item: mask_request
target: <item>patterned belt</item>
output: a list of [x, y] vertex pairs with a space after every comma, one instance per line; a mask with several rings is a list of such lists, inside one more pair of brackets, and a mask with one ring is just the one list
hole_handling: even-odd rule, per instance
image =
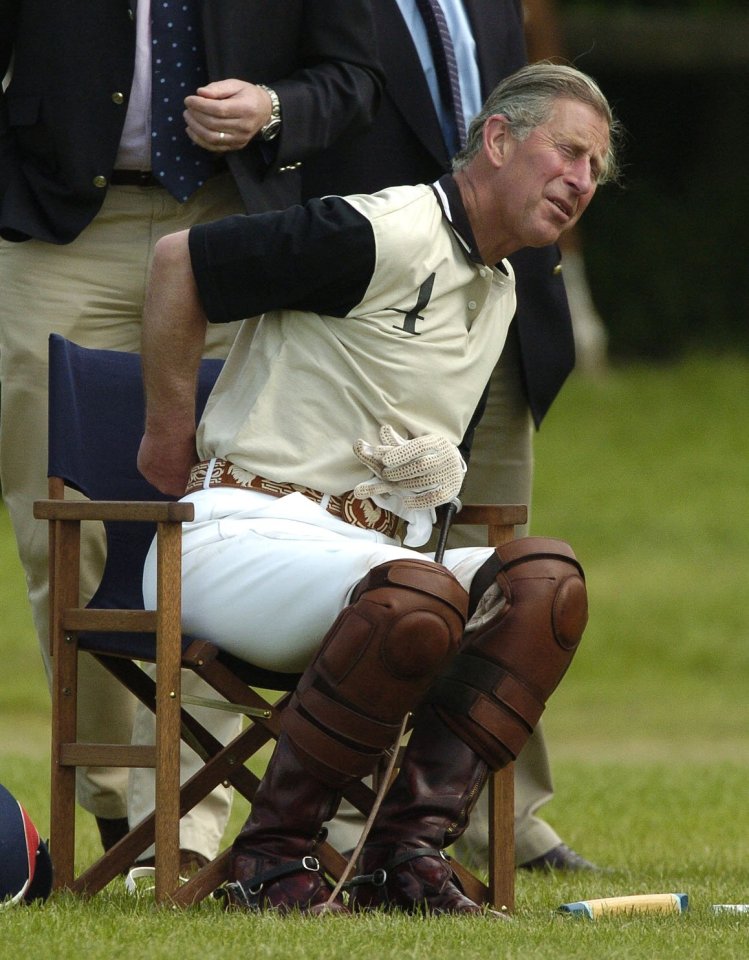
[[357, 499], [351, 491], [341, 495], [327, 495], [303, 485], [273, 481], [250, 473], [221, 458], [198, 462], [191, 470], [186, 490], [186, 495], [211, 487], [230, 487], [255, 490], [276, 497], [281, 497], [294, 493], [299, 493], [316, 503], [323, 505], [325, 510], [334, 516], [357, 527], [382, 533], [391, 538], [398, 537], [402, 518], [376, 505], [372, 499]]

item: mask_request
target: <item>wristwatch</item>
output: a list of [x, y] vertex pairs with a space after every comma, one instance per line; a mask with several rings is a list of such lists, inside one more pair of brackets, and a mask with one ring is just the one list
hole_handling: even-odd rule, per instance
[[279, 134], [281, 125], [281, 110], [279, 98], [274, 90], [263, 84], [257, 85], [268, 94], [271, 100], [271, 116], [264, 126], [260, 129], [259, 134], [260, 138], [266, 141], [272, 140]]

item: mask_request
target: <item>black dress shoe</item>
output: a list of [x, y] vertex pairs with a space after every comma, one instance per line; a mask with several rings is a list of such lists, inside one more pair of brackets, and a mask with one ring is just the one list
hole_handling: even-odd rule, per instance
[[556, 870], [572, 872], [581, 871], [601, 871], [601, 868], [581, 856], [564, 843], [560, 843], [544, 854], [520, 864], [518, 868], [531, 871]]

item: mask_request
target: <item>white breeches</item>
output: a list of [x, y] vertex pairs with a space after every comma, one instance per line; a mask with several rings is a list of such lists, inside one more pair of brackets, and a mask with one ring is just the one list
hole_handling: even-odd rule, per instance
[[[432, 556], [399, 546], [399, 542], [372, 531], [360, 529], [332, 516], [321, 507], [297, 493], [279, 499], [254, 491], [228, 488], [210, 488], [183, 498], [195, 504], [195, 520], [183, 527], [183, 628], [188, 634], [204, 639], [259, 667], [284, 672], [301, 672], [309, 663], [334, 620], [347, 603], [352, 589], [375, 565], [401, 558], [428, 559]], [[443, 564], [451, 570], [465, 589], [469, 589], [474, 573], [493, 552], [491, 548], [470, 547], [445, 551]], [[146, 608], [154, 608], [156, 553], [153, 545], [144, 569], [144, 598]]]

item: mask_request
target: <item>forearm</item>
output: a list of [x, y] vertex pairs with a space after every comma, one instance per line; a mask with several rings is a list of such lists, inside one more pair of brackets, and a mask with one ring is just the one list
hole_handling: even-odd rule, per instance
[[195, 399], [198, 370], [205, 343], [206, 318], [198, 296], [191, 266], [187, 242], [188, 232], [184, 232], [164, 237], [156, 246], [144, 309], [141, 351], [146, 404], [145, 433], [139, 456], [139, 469], [154, 486], [166, 493], [178, 496], [183, 494], [190, 466], [195, 462]]
[[340, 139], [366, 129], [372, 124], [380, 98], [380, 78], [375, 71], [357, 64], [321, 64], [314, 70], [302, 70], [292, 76], [271, 84], [280, 96], [283, 122], [277, 149], [278, 153], [276, 162], [280, 165], [306, 159], [332, 146]]
[[305, 39], [300, 59], [292, 72], [270, 77], [264, 81], [276, 91], [281, 101], [282, 126], [278, 146], [277, 164], [302, 160], [330, 146], [338, 140], [370, 125], [377, 111], [381, 94], [383, 75], [376, 48], [373, 16], [369, 0], [309, 0], [303, 5], [302, 35]]

